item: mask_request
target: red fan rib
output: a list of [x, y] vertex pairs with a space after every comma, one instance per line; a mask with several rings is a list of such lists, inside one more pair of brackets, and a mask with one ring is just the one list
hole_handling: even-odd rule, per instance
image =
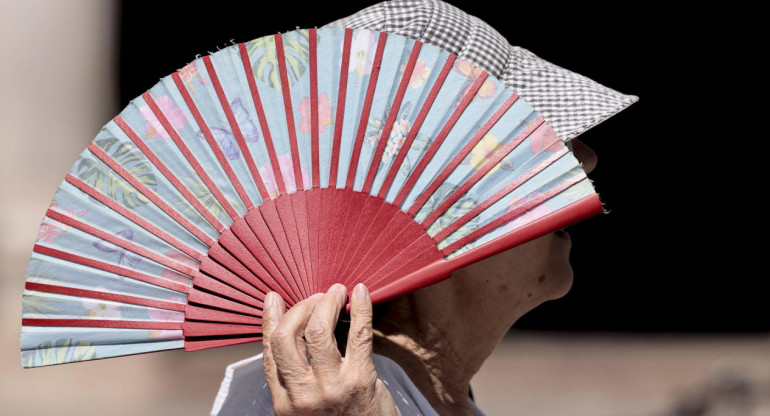
[[[540, 117], [522, 133], [513, 140], [505, 145], [487, 160], [487, 162], [475, 173], [428, 215], [422, 223], [426, 227], [434, 221], [445, 212], [474, 185], [482, 178], [509, 153], [528, 137], [544, 124], [544, 119]], [[550, 128], [546, 124], [545, 128]]]
[[411, 172], [409, 177], [394, 201], [394, 204], [400, 206], [408, 195], [412, 188], [447, 136], [467, 107], [471, 102], [483, 84], [487, 76], [487, 72], [482, 72], [475, 80], [439, 133], [428, 148], [418, 164]]
[[246, 343], [261, 341], [263, 337], [260, 336], [256, 337], [236, 338], [214, 339], [209, 339], [199, 340], [193, 339], [189, 340], [185, 339], [185, 351], [196, 351], [200, 350]]
[[[285, 211], [285, 215], [281, 218], [284, 223], [288, 222], [289, 240], [297, 267], [303, 284], [302, 289], [306, 295], [309, 290], [309, 279], [306, 264], [309, 260], [308, 256], [309, 248], [307, 222], [304, 199], [301, 192], [295, 192], [297, 196], [290, 199], [286, 205], [289, 209]], [[301, 191], [305, 186], [303, 180], [296, 134], [296, 129], [289, 85], [289, 78], [287, 72], [285, 55], [282, 36], [277, 33], [274, 37], [276, 44], [276, 50], [286, 122], [288, 128], [290, 148], [296, 189]]]
[[[290, 291], [296, 299], [301, 299], [301, 293], [296, 285], [296, 283], [283, 256], [276, 240], [272, 235], [268, 226], [259, 210], [252, 210], [244, 218], [247, 224], [264, 249], [271, 261], [273, 262], [280, 272], [281, 279], [289, 285]], [[257, 257], [264, 266], [266, 262], [261, 260], [261, 257]]]
[[186, 315], [192, 305], [198, 304], [203, 305], [216, 305], [223, 310], [230, 311], [241, 314], [256, 316], [261, 316], [262, 310], [255, 307], [230, 300], [210, 293], [204, 292], [194, 288], [188, 295], [188, 303], [186, 311]]
[[252, 208], [254, 205], [224, 154], [219, 147], [208, 126], [203, 118], [180, 76], [179, 73], [173, 73], [172, 78], [197, 124], [220, 165], [223, 169], [228, 179], [233, 186], [247, 210]]
[[334, 201], [331, 207], [331, 217], [329, 220], [329, 227], [326, 235], [330, 237], [335, 236], [334, 238], [328, 238], [327, 255], [325, 259], [324, 272], [324, 282], [321, 289], [324, 291], [334, 283], [336, 277], [333, 273], [336, 257], [339, 253], [342, 238], [340, 236], [344, 229], [345, 222], [348, 218], [349, 208], [353, 198], [351, 189], [335, 189], [334, 196]]
[[340, 268], [343, 263], [344, 257], [347, 252], [351, 241], [359, 235], [356, 233], [357, 227], [362, 217], [361, 213], [364, 212], [368, 195], [360, 192], [348, 192], [344, 195], [348, 196], [347, 211], [344, 217], [344, 224], [342, 228], [338, 230], [337, 237], [339, 241], [331, 267], [329, 271], [330, 275], [336, 279], [338, 277]]
[[214, 245], [209, 252], [209, 257], [224, 267], [238, 277], [249, 286], [243, 291], [252, 295], [256, 294], [258, 298], [271, 290], [245, 266], [234, 257], [230, 252], [226, 250], [220, 245]]
[[408, 212], [414, 216], [430, 197], [461, 163], [465, 158], [481, 140], [510, 108], [518, 98], [518, 95], [512, 94], [491, 117], [474, 135], [463, 147], [442, 171], [424, 191], [417, 198]]
[[[376, 88], [387, 38], [387, 34], [380, 32], [365, 95], [351, 157], [346, 184], [346, 189], [353, 189], [361, 151], [374, 95]], [[360, 218], [359, 214], [363, 208], [364, 201], [363, 194], [349, 194], [346, 202], [347, 214], [342, 217], [342, 222], [338, 223], [342, 232], [339, 236], [339, 244], [334, 252], [331, 267], [327, 272], [336, 277], [343, 262], [343, 257], [350, 242], [350, 238], [354, 235]]]
[[[309, 63], [311, 122], [312, 182], [313, 189], [320, 189], [320, 154], [319, 131], [319, 108], [318, 85], [317, 56], [317, 34], [315, 29], [309, 29], [308, 33], [309, 39]], [[307, 194], [305, 198], [306, 205], [308, 245], [308, 257], [305, 262], [308, 269], [308, 274], [311, 278], [309, 289], [311, 293], [317, 293], [318, 260], [319, 252], [319, 234], [321, 215], [318, 204], [317, 192]]]
[[351, 42], [352, 44], [352, 29], [346, 28], [344, 34], [342, 58], [337, 99], [337, 109], [334, 127], [334, 132], [330, 170], [329, 185], [330, 188], [336, 187], [338, 172], [339, 156], [341, 144], [341, 138], [343, 126], [349, 69]]
[[259, 317], [253, 316], [248, 316], [236, 313], [208, 308], [189, 305], [185, 312], [185, 320], [189, 322], [190, 321], [198, 322], [202, 321], [207, 322], [213, 322], [229, 324], [261, 325], [263, 320]]
[[[373, 260], [360, 274], [360, 279], [366, 279], [365, 282], [374, 281], [372, 277], [376, 275], [383, 268], [390, 263], [397, 263], [404, 262], [403, 255], [411, 259], [411, 251], [422, 251], [423, 246], [426, 249], [432, 246], [437, 257], [441, 256], [432, 240], [428, 244], [429, 237], [422, 228], [407, 215], [402, 213], [398, 219], [403, 224], [394, 229], [398, 231], [392, 239], [384, 241], [375, 255]], [[423, 244], [418, 247], [412, 245], [422, 238]]]
[[[194, 276], [193, 281], [195, 287], [203, 289], [229, 299], [248, 305], [262, 305], [263, 298], [259, 299], [249, 295], [217, 279], [232, 281], [237, 285], [239, 279], [223, 268], [212, 261], [201, 263], [201, 267], [206, 266], [206, 274], [202, 273], [198, 273]], [[228, 309], [224, 304], [215, 303], [207, 305], [224, 309]], [[216, 279], [207, 274], [212, 273], [218, 274]], [[204, 271], [202, 267], [201, 271]]]
[[299, 239], [298, 225], [295, 218], [292, 202], [290, 198], [288, 196], [281, 198], [277, 198], [271, 201], [271, 204], [264, 204], [260, 207], [260, 211], [264, 207], [266, 210], [263, 215], [274, 237], [280, 241], [279, 248], [283, 248], [282, 252], [286, 258], [287, 263], [294, 277], [299, 284], [300, 291], [304, 297], [309, 296], [306, 291], [306, 283], [303, 260]]
[[199, 261], [203, 259], [205, 255], [180, 241], [162, 229], [152, 224], [140, 216], [111, 199], [71, 174], [67, 174], [65, 180], [85, 193], [136, 224], [189, 256]]
[[[257, 276], [262, 284], [267, 286], [253, 285], [264, 292], [272, 290], [278, 292], [291, 303], [292, 299], [277, 282], [243, 242], [235, 234], [231, 228], [222, 234], [218, 242], [221, 246], [244, 266], [254, 275]], [[238, 222], [239, 226], [249, 228], [244, 222]], [[261, 247], [258, 241], [250, 239], [249, 242], [255, 243]], [[265, 260], [275, 267], [271, 260], [268, 258], [263, 260]], [[228, 265], [227, 267], [232, 270], [234, 269]]]
[[309, 251], [310, 265], [310, 276], [312, 276], [310, 289], [311, 293], [318, 293], [318, 278], [320, 274], [319, 266], [320, 248], [320, 235], [322, 212], [321, 207], [320, 192], [316, 191], [320, 188], [314, 188], [314, 191], [306, 193], [305, 199], [306, 203], [306, 209], [308, 216]]
[[582, 173], [572, 178], [541, 194], [511, 211], [469, 234], [443, 249], [441, 253], [448, 255], [499, 227], [505, 224], [533, 208], [581, 181], [586, 178], [586, 174]]
[[342, 256], [334, 273], [337, 278], [344, 280], [345, 272], [348, 268], [349, 264], [355, 257], [356, 252], [367, 237], [367, 233], [380, 210], [382, 204], [378, 199], [370, 197], [367, 193], [360, 193], [364, 196], [363, 202], [359, 207], [355, 212], [357, 217], [356, 225], [348, 232], [352, 233], [348, 239], [348, 243], [344, 250], [341, 252]]
[[[200, 264], [200, 271], [224, 283], [261, 302], [264, 300], [264, 295], [270, 290], [262, 290], [254, 286], [252, 283], [255, 279], [252, 275], [241, 266], [232, 270], [222, 265], [217, 259], [229, 256], [227, 252], [217, 245], [212, 248], [210, 257]], [[197, 285], [195, 277], [192, 284]], [[196, 278], [201, 274], [197, 274]], [[238, 274], [243, 272], [243, 275]]]
[[376, 247], [375, 243], [385, 230], [399, 211], [397, 207], [389, 204], [380, 204], [374, 218], [365, 219], [370, 226], [365, 232], [364, 236], [358, 240], [358, 244], [355, 250], [350, 250], [352, 254], [346, 267], [341, 276], [346, 285], [350, 285], [354, 270], [362, 263], [367, 264], [365, 260], [371, 258], [371, 252]]
[[302, 175], [298, 148], [297, 143], [296, 130], [289, 86], [282, 35], [280, 33], [274, 35], [279, 72], [281, 83], [281, 88], [284, 105], [286, 122], [288, 129], [289, 138], [295, 181], [295, 187], [298, 189], [304, 189], [304, 185]]
[[238, 46], [244, 70], [251, 94], [253, 103], [264, 138], [266, 147], [270, 161], [278, 192], [282, 195], [286, 193], [284, 182], [271, 134], [267, 121], [257, 86], [256, 81], [245, 44], [241, 42]]
[[359, 121], [359, 124], [352, 153], [346, 184], [346, 188], [353, 189], [354, 182], [359, 162], [360, 153], [364, 138], [377, 82], [379, 75], [382, 59], [387, 37], [387, 33], [381, 32], [379, 36], [376, 52], [374, 57], [367, 87], [367, 90]]
[[[493, 195], [475, 207], [435, 235], [433, 238], [437, 244], [450, 235], [469, 221], [481, 213], [537, 174], [568, 153], [568, 149], [565, 147], [560, 150], [525, 173], [518, 177], [513, 181], [498, 191]], [[424, 222], [421, 224], [426, 226], [426, 230], [429, 225]]]
[[195, 208], [197, 212], [211, 224], [217, 231], [221, 232], [226, 228], [218, 219], [214, 217], [190, 191], [149, 148], [120, 116], [116, 116], [113, 121], [117, 124], [136, 146], [153, 164], [184, 198]]
[[216, 71], [209, 55], [202, 58], [209, 75], [222, 109], [225, 114], [231, 129], [235, 137], [255, 184], [262, 199], [267, 200], [269, 196], [250, 151], [246, 143], [239, 126], [230, 107], [229, 102], [225, 94]]
[[159, 197], [155, 192], [151, 190], [108, 155], [101, 149], [93, 143], [88, 144], [88, 150], [103, 162], [141, 193], [145, 197], [152, 202], [165, 213], [186, 229], [205, 244], [211, 246], [215, 241], [186, 218]]
[[119, 266], [100, 261], [75, 254], [36, 244], [33, 248], [33, 252], [89, 267], [157, 286], [183, 293], [187, 293], [191, 290], [189, 286], [173, 281], [149, 275]]
[[[278, 206], [285, 207], [288, 202], [284, 197], [267, 201], [256, 210], [266, 225], [262, 232], [267, 230], [278, 249], [282, 260], [288, 268], [288, 273], [283, 276], [290, 281], [295, 292], [302, 297], [307, 297], [306, 293], [297, 283], [301, 283], [299, 271], [292, 255], [291, 245], [288, 240], [286, 228], [286, 224], [282, 224]], [[255, 232], [262, 242], [262, 237], [260, 232]], [[273, 256], [274, 261], [278, 260]]]
[[362, 192], [369, 194], [376, 175], [380, 160], [387, 144], [396, 118], [400, 109], [402, 101], [409, 83], [421, 49], [422, 43], [416, 40], [404, 70], [393, 102], [390, 108], [390, 112], [387, 118], [379, 140], [378, 145], [374, 153], [363, 187]]
[[50, 319], [22, 318], [22, 326], [68, 327], [98, 327], [113, 328], [136, 329], [163, 330], [179, 330], [183, 328], [183, 322], [145, 321], [111, 320], [93, 319]]
[[320, 275], [316, 280], [320, 281], [316, 288], [316, 291], [322, 291], [331, 285], [328, 281], [332, 278], [328, 272], [329, 264], [329, 257], [333, 254], [333, 249], [338, 241], [334, 238], [328, 238], [334, 234], [335, 225], [341, 214], [337, 214], [337, 211], [344, 208], [338, 197], [345, 192], [332, 186], [327, 189], [319, 189], [321, 205], [321, 212], [326, 213], [323, 217], [323, 224], [320, 225], [321, 235], [327, 237], [320, 241], [319, 248], [319, 269]]
[[240, 216], [237, 212], [213, 181], [178, 134], [178, 132], [171, 124], [154, 99], [149, 92], [145, 92], [142, 96], [154, 114], [176, 145], [185, 158], [199, 177], [204, 183], [217, 201], [233, 220]]
[[[241, 218], [234, 223], [230, 229], [238, 241], [248, 250], [256, 264], [252, 264], [247, 260], [243, 261], [257, 276], [262, 276], [262, 271], [258, 268], [262, 267], [267, 274], [263, 280], [275, 291], [283, 296], [289, 304], [294, 304], [300, 300], [287, 283], [282, 273], [270, 256], [266, 248], [260, 241], [244, 218]], [[219, 241], [224, 247], [233, 253], [237, 257], [241, 256], [246, 259], [248, 259], [248, 255], [244, 254], [239, 254], [239, 250], [233, 250], [226, 234], [223, 234]]]
[[181, 263], [168, 257], [160, 255], [148, 249], [110, 233], [78, 220], [70, 216], [59, 212], [53, 209], [49, 209], [46, 213], [47, 217], [109, 242], [172, 269], [192, 277], [197, 270], [189, 266]]
[[440, 73], [412, 126], [407, 137], [401, 147], [378, 193], [378, 197], [384, 199], [386, 196], [398, 171], [421, 127], [437, 96], [456, 59], [456, 55], [449, 55]]
[[318, 84], [317, 61], [317, 36], [316, 29], [308, 29], [309, 43], [309, 67], [310, 89], [311, 123], [311, 137], [312, 159], [312, 188], [320, 188], [320, 174], [319, 135]]
[[176, 311], [184, 311], [186, 306], [184, 303], [179, 303], [127, 295], [116, 293], [110, 293], [69, 287], [31, 282], [26, 282], [25, 289], [30, 290], [80, 297], [112, 301]]
[[391, 261], [370, 276], [367, 285], [371, 287], [379, 287], [383, 286], [383, 282], [388, 282], [415, 271], [431, 263], [441, 256], [437, 252], [436, 246], [425, 237], [422, 237], [414, 242], [404, 251], [409, 255], [398, 261]]
[[301, 253], [300, 263], [302, 263], [300, 271], [305, 281], [305, 288], [307, 293], [312, 294], [311, 289], [311, 282], [313, 277], [312, 272], [310, 253], [310, 247], [309, 226], [308, 221], [309, 215], [306, 204], [306, 195], [309, 193], [302, 190], [292, 194], [289, 196], [292, 207], [295, 222], [299, 239], [299, 246]]
[[244, 325], [232, 324], [186, 321], [183, 327], [185, 337], [209, 337], [218, 336], [241, 335], [259, 333], [261, 333], [261, 325]]

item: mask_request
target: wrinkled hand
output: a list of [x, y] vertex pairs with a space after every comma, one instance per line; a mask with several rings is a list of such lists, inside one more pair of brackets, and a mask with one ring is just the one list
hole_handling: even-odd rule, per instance
[[401, 415], [390, 394], [382, 381], [378, 379], [372, 359], [372, 304], [368, 291], [363, 284], [357, 285], [351, 297], [351, 322], [345, 356], [341, 356], [333, 333], [341, 310], [346, 304], [347, 291], [343, 285], [338, 284], [331, 287], [326, 294], [317, 294], [296, 304], [287, 312], [282, 298], [275, 293], [269, 293], [266, 298], [263, 322], [264, 368], [271, 392], [276, 415]]

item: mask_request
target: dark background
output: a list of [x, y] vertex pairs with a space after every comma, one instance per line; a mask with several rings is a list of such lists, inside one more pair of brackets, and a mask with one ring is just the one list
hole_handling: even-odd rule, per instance
[[[541, 57], [625, 93], [638, 95], [641, 101], [580, 137], [599, 154], [599, 165], [591, 177], [609, 213], [570, 227], [573, 241], [572, 262], [576, 277], [572, 290], [565, 298], [544, 304], [520, 320], [515, 327], [556, 330], [671, 331], [770, 331], [763, 283], [768, 273], [758, 266], [763, 259], [767, 236], [759, 216], [762, 186], [746, 187], [752, 180], [749, 158], [764, 151], [765, 136], [750, 100], [757, 68], [743, 49], [752, 40], [735, 31], [721, 11], [673, 9], [669, 4], [596, 9], [542, 3], [501, 10], [488, 1], [450, 2], [491, 24], [513, 44], [529, 49]], [[121, 106], [199, 55], [228, 45], [275, 33], [323, 25], [375, 2], [215, 2], [199, 6], [143, 1], [125, 1], [122, 6], [120, 57]]]

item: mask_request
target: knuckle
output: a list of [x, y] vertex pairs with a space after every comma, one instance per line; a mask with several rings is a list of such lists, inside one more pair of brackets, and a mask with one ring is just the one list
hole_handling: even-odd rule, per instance
[[364, 364], [352, 368], [345, 380], [346, 388], [353, 394], [362, 394], [373, 390], [377, 380], [377, 375], [373, 365], [368, 365], [371, 363], [362, 363]]
[[300, 385], [304, 383], [305, 379], [308, 375], [308, 370], [300, 364], [287, 362], [277, 366], [277, 370], [284, 381], [287, 385]]
[[324, 392], [324, 400], [327, 404], [336, 405], [343, 403], [348, 394], [341, 389], [337, 388], [333, 388]]
[[319, 322], [315, 321], [315, 322], [311, 321], [307, 326], [305, 330], [305, 337], [319, 338], [325, 336], [328, 332], [327, 328]]
[[354, 381], [358, 387], [358, 388], [363, 389], [371, 389], [375, 384], [377, 380], [377, 376], [375, 371], [369, 371], [367, 370], [359, 372], [355, 378], [354, 376]]
[[353, 361], [347, 362], [348, 366], [345, 370], [346, 375], [344, 379], [345, 386], [350, 390], [357, 391], [361, 391], [373, 389], [377, 381], [377, 371], [374, 367], [374, 363], [370, 360], [357, 359]]
[[301, 394], [296, 396], [292, 398], [292, 406], [295, 412], [299, 414], [309, 414], [314, 412], [319, 405], [319, 400], [314, 397], [310, 395], [305, 394]]
[[371, 326], [366, 325], [357, 328], [351, 331], [350, 338], [349, 342], [353, 342], [357, 346], [364, 344], [371, 344], [373, 341], [373, 332]]
[[272, 334], [269, 341], [270, 347], [273, 351], [285, 348], [289, 340], [293, 339], [293, 334], [288, 333], [286, 329], [280, 328], [276, 328]]
[[305, 338], [308, 343], [313, 344], [321, 344], [329, 341], [330, 337], [330, 331], [322, 325], [315, 323], [310, 323], [305, 330]]

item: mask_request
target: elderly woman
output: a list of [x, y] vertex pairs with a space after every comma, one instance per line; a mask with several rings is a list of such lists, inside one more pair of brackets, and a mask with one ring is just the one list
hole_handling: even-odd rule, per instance
[[[447, 280], [373, 308], [366, 286], [360, 284], [350, 289], [337, 284], [326, 293], [313, 295], [287, 311], [284, 302], [275, 292], [267, 295], [264, 312], [264, 354], [230, 366], [211, 414], [351, 414], [356, 415], [481, 414], [470, 396], [470, 380], [517, 319], [543, 302], [563, 296], [571, 287], [572, 271], [569, 262], [570, 241], [568, 233], [560, 230], [456, 271]], [[562, 139], [568, 140], [631, 104], [636, 98], [617, 93], [583, 77], [543, 61], [526, 50], [512, 46], [486, 23], [438, 0], [404, 0], [378, 4], [331, 25], [399, 33], [445, 49], [474, 62], [509, 85], [543, 115]], [[596, 164], [596, 155], [580, 141], [572, 140], [572, 149], [588, 174]], [[346, 305], [348, 289], [353, 290], [350, 299], [350, 325], [346, 341], [343, 333], [338, 343], [335, 332], [341, 309]]]

